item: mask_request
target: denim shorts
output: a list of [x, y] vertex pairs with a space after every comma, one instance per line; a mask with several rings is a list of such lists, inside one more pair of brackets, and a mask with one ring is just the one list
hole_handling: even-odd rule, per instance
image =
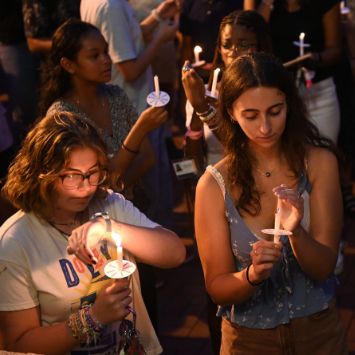
[[303, 355], [309, 354], [316, 355], [343, 355], [348, 354], [344, 330], [339, 317], [338, 311], [335, 306], [335, 301], [332, 301], [328, 309], [309, 316], [292, 319], [289, 323], [280, 325], [275, 328], [269, 329], [258, 329], [241, 327], [224, 318], [222, 321], [222, 338], [220, 354], [225, 355]]

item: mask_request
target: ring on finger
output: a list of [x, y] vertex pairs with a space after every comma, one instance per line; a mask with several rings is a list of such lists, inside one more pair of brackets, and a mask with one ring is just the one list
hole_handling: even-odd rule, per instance
[[189, 71], [191, 68], [189, 65], [185, 65], [184, 67], [183, 65], [182, 71], [185, 72]]

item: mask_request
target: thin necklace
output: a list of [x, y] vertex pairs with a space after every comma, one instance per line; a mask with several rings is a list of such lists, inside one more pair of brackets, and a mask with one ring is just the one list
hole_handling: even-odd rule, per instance
[[67, 241], [68, 241], [68, 237], [71, 235], [65, 232], [59, 228], [56, 227], [54, 223], [53, 225], [53, 223], [48, 221], [48, 222], [53, 228], [59, 232], [60, 236], [61, 236]]

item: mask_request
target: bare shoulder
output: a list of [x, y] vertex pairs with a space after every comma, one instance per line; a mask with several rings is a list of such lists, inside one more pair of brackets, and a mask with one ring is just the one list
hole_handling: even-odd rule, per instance
[[[206, 170], [199, 180], [198, 182], [197, 189], [198, 191], [208, 189], [210, 192], [210, 189], [216, 189], [216, 191], [220, 191], [220, 188], [216, 179], [209, 170], [210, 169], [206, 169]], [[216, 169], [217, 169], [218, 172], [222, 177], [225, 183], [227, 182], [227, 167], [225, 159], [222, 160], [212, 167]]]
[[328, 149], [319, 147], [310, 147], [307, 155], [308, 171], [310, 178], [315, 177], [321, 176], [327, 174], [338, 173], [338, 161], [336, 155]]

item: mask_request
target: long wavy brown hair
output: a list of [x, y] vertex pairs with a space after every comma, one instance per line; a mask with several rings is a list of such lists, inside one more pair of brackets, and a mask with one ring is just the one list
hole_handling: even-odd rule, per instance
[[[48, 220], [52, 214], [53, 197], [55, 199], [54, 183], [62, 169], [66, 167], [69, 162], [70, 154], [76, 148], [89, 148], [97, 152], [100, 168], [107, 169], [107, 158], [104, 144], [93, 127], [78, 118], [75, 114], [68, 112], [59, 112], [47, 116], [40, 120], [28, 134], [9, 169], [7, 180], [2, 190], [5, 196], [15, 207], [27, 212], [33, 212], [37, 217]], [[96, 197], [103, 199], [106, 195], [106, 185], [101, 185], [96, 192]]]
[[255, 159], [248, 147], [248, 138], [238, 124], [231, 120], [229, 112], [234, 102], [248, 89], [259, 87], [265, 87], [276, 88], [285, 94], [287, 106], [287, 112], [285, 129], [281, 138], [281, 149], [291, 170], [295, 177], [305, 171], [305, 159], [308, 145], [320, 147], [325, 147], [336, 153], [336, 149], [330, 140], [321, 136], [316, 126], [308, 120], [305, 106], [299, 95], [291, 75], [276, 58], [269, 54], [263, 53], [254, 53], [237, 57], [226, 70], [222, 78], [219, 102], [222, 119], [223, 138], [228, 158], [228, 175], [230, 184], [241, 188], [241, 194], [236, 207], [241, 213], [245, 212], [252, 215], [257, 215], [260, 211], [260, 193], [257, 188], [252, 172]]

